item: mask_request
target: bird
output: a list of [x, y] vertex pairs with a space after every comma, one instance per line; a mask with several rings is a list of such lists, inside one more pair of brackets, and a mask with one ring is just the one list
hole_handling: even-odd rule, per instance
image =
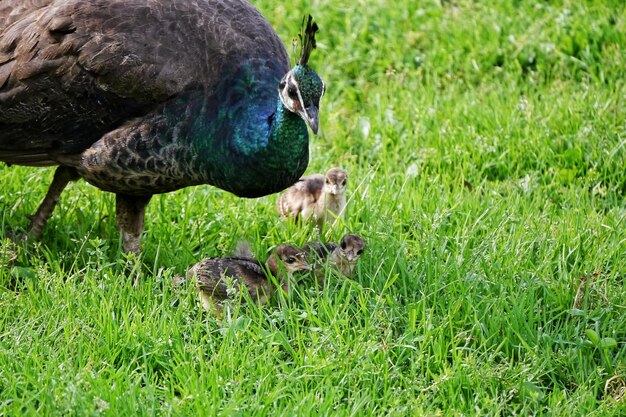
[[314, 174], [303, 177], [278, 197], [276, 205], [280, 216], [287, 218], [301, 218], [305, 220], [312, 220], [318, 228], [321, 230], [325, 221], [333, 221], [339, 218], [343, 218], [346, 204], [345, 192], [347, 185], [347, 173], [344, 169], [333, 167], [327, 171], [325, 175], [319, 174]]
[[338, 244], [330, 242], [312, 242], [305, 245], [302, 249], [305, 252], [320, 285], [323, 285], [325, 272], [323, 266], [327, 265], [338, 271], [345, 276], [350, 277], [355, 269], [356, 265], [366, 246], [365, 240], [357, 234], [350, 233], [343, 236]]
[[151, 196], [205, 183], [244, 198], [255, 198], [282, 191], [297, 181], [305, 171], [309, 161], [309, 127], [314, 134], [318, 133], [320, 101], [325, 91], [325, 83], [309, 64], [310, 53], [316, 46], [315, 35], [319, 28], [310, 15], [302, 21], [299, 58], [292, 68], [285, 46], [264, 16], [246, 0], [37, 0], [3, 0], [0, 4], [0, 163], [38, 167], [57, 166], [51, 185], [31, 220], [27, 235], [38, 240], [68, 182], [81, 179], [116, 196], [116, 226], [120, 230], [123, 251], [139, 255], [146, 208]]
[[288, 292], [290, 277], [296, 272], [310, 270], [311, 268], [302, 249], [288, 244], [281, 244], [274, 248], [264, 265], [254, 258], [246, 256], [231, 256], [220, 258], [207, 258], [193, 265], [187, 272], [187, 279], [195, 279], [200, 298], [204, 309], [208, 311], [214, 310], [220, 316], [225, 303], [239, 297], [245, 292], [257, 303], [264, 305], [273, 292], [271, 283], [268, 278], [268, 274], [276, 278], [283, 291]]

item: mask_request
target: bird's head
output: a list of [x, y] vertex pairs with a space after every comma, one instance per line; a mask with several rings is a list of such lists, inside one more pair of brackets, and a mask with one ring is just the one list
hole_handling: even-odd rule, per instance
[[[271, 254], [267, 261], [267, 266], [270, 271], [275, 277], [280, 278], [280, 286], [284, 292], [288, 292], [290, 278], [295, 272], [311, 270], [312, 268], [306, 259], [306, 254], [301, 249], [291, 245], [285, 244], [281, 244], [273, 249]], [[282, 272], [287, 272], [286, 276]]]
[[346, 260], [350, 263], [356, 263], [363, 252], [366, 246], [365, 242], [363, 238], [356, 234], [347, 234], [341, 239], [339, 248], [340, 257]]
[[302, 46], [302, 52], [297, 64], [282, 79], [279, 84], [279, 97], [284, 106], [290, 111], [299, 115], [310, 127], [316, 135], [318, 131], [319, 121], [318, 117], [320, 105], [320, 101], [325, 91], [325, 84], [316, 72], [308, 66], [308, 62], [311, 51], [316, 47], [315, 37], [318, 27], [316, 23], [312, 21], [312, 17], [309, 15], [305, 25], [303, 24], [302, 33], [299, 35]]
[[340, 168], [332, 168], [326, 172], [325, 179], [324, 192], [333, 195], [341, 195], [345, 193], [347, 184], [347, 172]]
[[272, 253], [268, 259], [267, 263], [271, 272], [276, 275], [278, 271], [282, 268], [289, 274], [300, 271], [309, 270], [311, 269], [311, 265], [307, 262], [305, 253], [301, 249], [291, 245], [285, 244], [281, 244], [273, 249]]

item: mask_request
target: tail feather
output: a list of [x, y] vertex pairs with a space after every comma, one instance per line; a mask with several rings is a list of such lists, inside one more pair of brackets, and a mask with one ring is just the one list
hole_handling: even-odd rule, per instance
[[58, 162], [52, 159], [49, 153], [35, 150], [31, 152], [17, 151], [6, 150], [0, 149], [0, 161], [4, 162], [11, 165], [15, 165], [34, 166], [38, 167], [58, 165]]
[[254, 258], [254, 254], [251, 245], [247, 240], [243, 239], [239, 240], [235, 249], [232, 254], [232, 256], [236, 257], [247, 258]]

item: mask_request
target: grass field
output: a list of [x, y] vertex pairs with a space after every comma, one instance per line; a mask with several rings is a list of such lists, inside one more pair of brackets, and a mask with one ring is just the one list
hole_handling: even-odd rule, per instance
[[[324, 291], [303, 284], [290, 296], [276, 299], [264, 307], [238, 306], [221, 325], [200, 309], [193, 286], [172, 291], [169, 281], [199, 259], [227, 254], [242, 236], [260, 253], [280, 242], [303, 244], [313, 237], [311, 230], [278, 220], [272, 196], [246, 201], [205, 185], [155, 197], [148, 207], [139, 286], [127, 277], [114, 220], [114, 197], [80, 181], [67, 189], [39, 244], [21, 245], [10, 267], [7, 241], [0, 248], [0, 415], [150, 416], [154, 415], [389, 416], [477, 415], [626, 416], [626, 51], [626, 14], [622, 1], [522, 1], [322, 0], [287, 2], [255, 1], [290, 49], [303, 15], [310, 12], [321, 27], [311, 63], [328, 84], [321, 111], [321, 135], [311, 139], [310, 174], [338, 164], [350, 172], [349, 208], [345, 223], [329, 236], [335, 240], [349, 230], [365, 236], [369, 244], [352, 280], [331, 275]], [[52, 176], [52, 170], [0, 166], [0, 235], [27, 224], [25, 215], [35, 210]]]

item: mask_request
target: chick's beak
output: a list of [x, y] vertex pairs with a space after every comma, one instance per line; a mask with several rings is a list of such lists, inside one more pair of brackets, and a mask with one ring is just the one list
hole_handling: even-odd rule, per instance
[[314, 134], [318, 134], [319, 121], [318, 119], [319, 111], [317, 106], [313, 104], [307, 107], [306, 108], [305, 117], [304, 117], [306, 121], [309, 125]]
[[358, 257], [358, 256], [354, 251], [350, 250], [351, 251], [346, 252], [346, 257], [349, 262], [352, 262], [359, 258]]

